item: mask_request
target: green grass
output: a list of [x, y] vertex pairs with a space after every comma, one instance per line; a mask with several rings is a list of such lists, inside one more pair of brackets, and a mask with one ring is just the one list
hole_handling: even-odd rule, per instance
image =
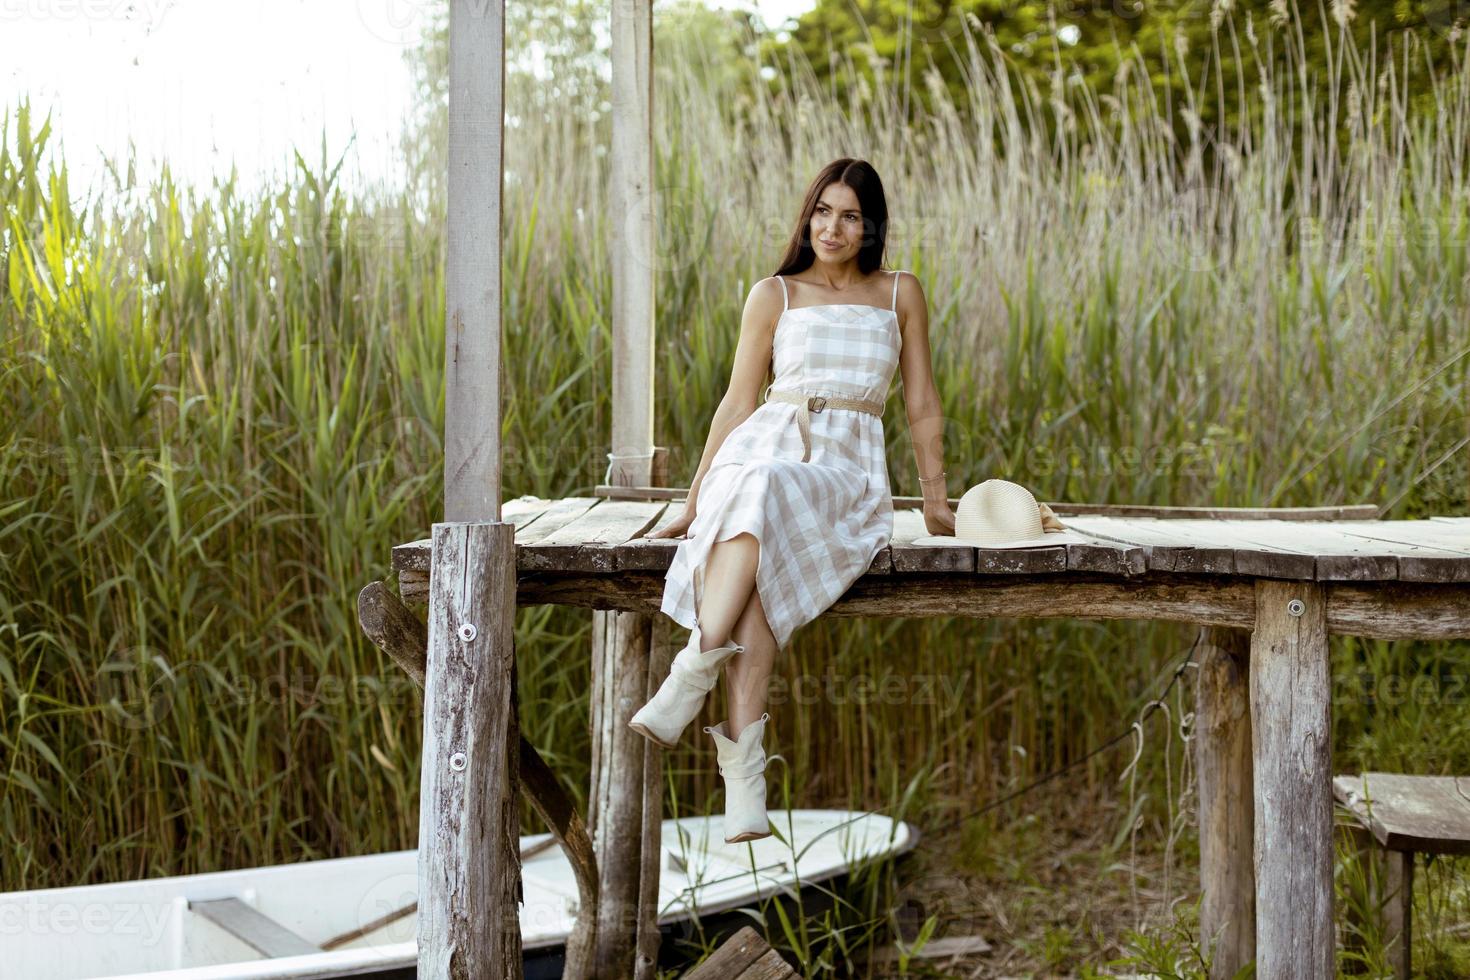
[[[0, 890], [193, 872], [410, 847], [416, 844], [420, 694], [356, 629], [356, 591], [387, 574], [390, 546], [426, 534], [442, 500], [443, 197], [440, 183], [349, 196], [325, 154], [268, 194], [178, 186], [168, 176], [72, 208], [54, 134], [19, 104], [0, 123], [0, 408], [7, 423], [0, 435]], [[1470, 341], [1467, 174], [1459, 128], [1470, 102], [1465, 73], [1425, 79], [1412, 56], [1372, 67], [1345, 51], [1342, 84], [1308, 100], [1289, 77], [1263, 77], [1272, 108], [1252, 132], [1224, 135], [1220, 172], [1203, 170], [1199, 146], [1169, 144], [1163, 118], [1123, 77], [1050, 146], [1026, 135], [1045, 98], [1010, 87], [997, 53], [978, 42], [970, 102], [904, 127], [887, 90], [841, 105], [787, 64], [752, 100], [733, 97], [729, 74], [680, 71], [701, 54], [667, 31], [656, 72], [659, 128], [658, 433], [679, 483], [691, 476], [728, 374], [745, 291], [772, 269], [807, 178], [835, 154], [861, 154], [880, 168], [896, 218], [888, 264], [917, 272], [928, 294], [952, 492], [1003, 475], [1049, 500], [1238, 506], [1380, 503], [1393, 518], [1466, 513]], [[910, 814], [921, 828], [959, 818], [1124, 731], [1193, 635], [1170, 624], [823, 620], [801, 631], [772, 691], [773, 743], [789, 762], [793, 804], [894, 808], [914, 784]], [[585, 494], [603, 476], [610, 413], [606, 169], [599, 128], [571, 126], [521, 88], [525, 123], [508, 138], [505, 216], [505, 496]], [[1196, 961], [1170, 932], [1169, 903], [1189, 895], [1188, 750], [1176, 734], [1188, 702], [1149, 723], [1134, 781], [1119, 789], [1131, 742], [1087, 762], [1066, 783], [1106, 823], [1090, 880], [1124, 879], [1140, 955]], [[1470, 772], [1464, 645], [1333, 639], [1337, 767]], [[589, 616], [579, 609], [522, 609], [517, 623], [523, 726], [580, 800], [586, 798]], [[1014, 934], [986, 914], [987, 937], [1020, 946], [1032, 970], [1105, 963], [1091, 934], [1025, 910], [1048, 890], [1024, 798], [999, 810], [1007, 835], [966, 837], [967, 881], [1002, 880], [1018, 904]], [[884, 917], [895, 883], [880, 881], [831, 922], [775, 924], [776, 938], [817, 975]], [[1465, 879], [1447, 862], [1424, 882], [1424, 963], [1463, 961], [1466, 935], [1454, 928]], [[681, 813], [717, 802], [717, 774], [707, 747], [692, 740], [668, 759]], [[898, 394], [886, 416], [895, 493], [919, 492]], [[1165, 855], [1159, 879], [1137, 877], [1148, 853]], [[1432, 92], [1432, 110], [1413, 109], [1409, 89]], [[1420, 697], [1385, 697], [1386, 682]]]

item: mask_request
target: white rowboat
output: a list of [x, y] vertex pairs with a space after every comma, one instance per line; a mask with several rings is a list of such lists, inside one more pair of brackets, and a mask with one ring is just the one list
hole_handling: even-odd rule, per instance
[[[31, 980], [259, 980], [344, 977], [414, 977], [416, 961], [417, 850], [191, 875], [0, 894], [0, 975]], [[910, 851], [919, 836], [912, 826], [878, 814], [840, 810], [772, 810], [769, 815], [781, 835], [733, 845], [724, 843], [720, 815], [663, 821], [659, 925], [671, 925], [753, 903], [774, 894], [845, 874], [866, 861]], [[570, 865], [549, 833], [521, 837], [524, 902], [518, 910], [529, 979], [534, 962], [543, 964], [539, 975], [559, 976], [560, 954], [576, 918], [578, 893]]]

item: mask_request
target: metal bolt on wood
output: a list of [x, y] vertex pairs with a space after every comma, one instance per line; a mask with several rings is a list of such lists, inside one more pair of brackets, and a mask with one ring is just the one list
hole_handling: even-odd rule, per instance
[[1292, 598], [1287, 604], [1287, 610], [1289, 614], [1294, 617], [1298, 617], [1302, 616], [1305, 610], [1305, 604], [1299, 599]]
[[466, 623], [461, 626], [458, 631], [459, 637], [465, 642], [471, 642], [477, 637], [477, 630], [474, 624]]
[[467, 762], [466, 754], [462, 752], [456, 752], [450, 758], [450, 767], [454, 772], [462, 771], [466, 768]]

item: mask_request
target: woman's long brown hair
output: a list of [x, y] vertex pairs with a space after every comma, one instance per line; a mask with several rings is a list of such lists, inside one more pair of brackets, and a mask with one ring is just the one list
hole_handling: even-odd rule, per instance
[[863, 238], [857, 258], [858, 268], [866, 275], [880, 268], [885, 250], [888, 221], [888, 209], [881, 181], [875, 169], [864, 159], [840, 158], [823, 167], [807, 188], [801, 211], [784, 254], [774, 275], [786, 275], [800, 272], [811, 266], [815, 260], [815, 253], [810, 238], [810, 223], [822, 191], [831, 184], [840, 183], [850, 187], [858, 198], [863, 224]]
[[[863, 237], [857, 258], [858, 267], [865, 276], [881, 267], [886, 244], [888, 209], [880, 177], [874, 168], [865, 160], [841, 157], [822, 168], [807, 188], [800, 214], [782, 258], [774, 275], [789, 275], [805, 270], [815, 262], [815, 253], [810, 238], [810, 223], [822, 191], [832, 183], [841, 183], [851, 188], [857, 197], [862, 214]], [[774, 362], [768, 366], [767, 387], [774, 381]]]

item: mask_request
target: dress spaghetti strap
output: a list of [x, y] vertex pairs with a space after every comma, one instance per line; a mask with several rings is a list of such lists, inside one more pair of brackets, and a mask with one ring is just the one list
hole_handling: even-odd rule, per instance
[[787, 311], [789, 300], [786, 283], [783, 276], [777, 275], [776, 277], [780, 282], [783, 294], [783, 312]]
[[903, 270], [895, 270], [891, 305], [891, 309], [896, 312], [896, 298], [899, 280]]

